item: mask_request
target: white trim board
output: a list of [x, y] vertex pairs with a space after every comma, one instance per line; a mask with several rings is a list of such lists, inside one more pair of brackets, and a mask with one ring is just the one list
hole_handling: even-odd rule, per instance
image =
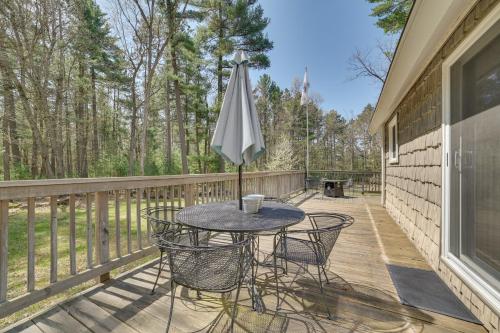
[[450, 242], [449, 238], [450, 228], [450, 168], [451, 164], [450, 157], [451, 156], [450, 147], [450, 72], [451, 66], [482, 36], [496, 23], [500, 20], [500, 4], [498, 4], [460, 44], [444, 62], [442, 66], [442, 110], [443, 114], [442, 137], [443, 142], [442, 157], [442, 217], [441, 240], [441, 260], [493, 311], [500, 316], [500, 292], [486, 282], [484, 278], [468, 267], [460, 260], [449, 251]]

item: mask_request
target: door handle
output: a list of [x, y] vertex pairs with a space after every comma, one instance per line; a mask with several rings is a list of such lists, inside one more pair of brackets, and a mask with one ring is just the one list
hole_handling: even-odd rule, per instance
[[456, 167], [459, 171], [460, 170], [461, 158], [460, 153], [459, 151], [455, 151], [454, 154], [454, 163], [455, 169]]
[[462, 167], [465, 168], [472, 168], [473, 166], [473, 151], [471, 150], [466, 150], [468, 151], [464, 151], [462, 159]]

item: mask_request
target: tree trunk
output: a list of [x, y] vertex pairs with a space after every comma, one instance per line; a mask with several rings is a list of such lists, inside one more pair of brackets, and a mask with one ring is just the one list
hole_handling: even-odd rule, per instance
[[135, 175], [136, 151], [136, 141], [137, 115], [138, 109], [137, 105], [137, 101], [136, 82], [137, 70], [133, 73], [131, 90], [132, 108], [132, 114], [130, 126], [131, 127], [130, 131], [130, 135], [129, 158], [129, 175], [131, 176]]
[[[223, 93], [223, 58], [221, 54], [218, 56], [217, 63], [217, 106], [219, 109], [222, 105]], [[221, 44], [224, 37], [224, 32], [222, 24], [223, 18], [222, 8], [222, 4], [220, 2], [218, 10], [220, 26], [219, 27], [219, 44]], [[225, 170], [225, 162], [223, 158], [219, 154], [219, 172], [224, 174]], [[220, 109], [216, 111], [218, 116]]]
[[149, 75], [145, 80], [144, 99], [143, 116], [143, 120], [141, 136], [140, 164], [140, 175], [144, 175], [145, 171], [145, 162], [147, 150], [147, 137], [149, 122], [149, 112], [150, 104], [151, 84], [150, 80]]
[[172, 164], [172, 135], [171, 120], [170, 97], [170, 83], [168, 78], [165, 83], [165, 107], [164, 111], [165, 123], [165, 167], [167, 172], [170, 172]]
[[3, 81], [4, 105], [4, 122], [7, 122], [8, 130], [8, 134], [6, 131], [3, 135], [8, 136], [10, 143], [10, 148], [12, 156], [12, 161], [14, 166], [18, 166], [21, 160], [21, 155], [19, 145], [19, 137], [17, 131], [17, 124], [15, 108], [15, 102], [14, 91], [15, 87], [10, 80], [8, 80], [6, 75], [4, 75], [5, 79]]
[[2, 125], [3, 152], [3, 180], [11, 180], [10, 169], [10, 144], [8, 136], [9, 134], [9, 121], [7, 111], [9, 109], [9, 105], [7, 105], [9, 91], [6, 87], [6, 79], [4, 79], [3, 89], [4, 97], [4, 111]]
[[198, 172], [199, 173], [203, 173], [201, 160], [202, 158], [200, 148], [201, 140], [199, 131], [201, 126], [199, 116], [199, 110], [195, 110], [195, 148], [197, 156]]
[[[58, 74], [56, 80], [55, 113], [55, 117], [54, 122], [55, 128], [54, 132], [55, 136], [53, 145], [53, 149], [55, 173], [57, 178], [64, 178], [64, 163], [63, 132], [63, 120], [62, 116], [63, 110], [63, 103], [64, 95], [63, 97], [65, 72], [64, 61], [64, 55], [62, 45], [60, 48], [58, 66]], [[59, 22], [60, 28], [59, 37], [62, 41], [62, 24], [61, 11], [59, 8]]]
[[181, 105], [180, 86], [178, 78], [177, 55], [176, 56], [175, 46], [171, 46], [171, 61], [174, 77], [174, 89], [176, 109], [177, 119], [178, 125], [181, 154], [182, 174], [188, 174], [189, 172], [187, 158], [187, 151], [185, 134], [184, 123], [184, 117], [182, 107]]
[[188, 104], [188, 100], [187, 95], [184, 95], [184, 102], [183, 106], [184, 112], [184, 124], [186, 140], [186, 156], [190, 156], [191, 152], [190, 150], [191, 148], [191, 144], [189, 128], [189, 123]]
[[[206, 111], [205, 122], [205, 134], [204, 155], [208, 156], [210, 152], [210, 123], [210, 114], [208, 104], [208, 96], [205, 96], [205, 101], [207, 112]], [[208, 168], [207, 159], [204, 159], [203, 168], [203, 173], [208, 173]]]
[[81, 59], [78, 66], [79, 72], [78, 74], [80, 82], [78, 87], [77, 96], [77, 105], [75, 109], [75, 113], [76, 119], [75, 118], [76, 130], [76, 146], [77, 168], [77, 173], [79, 177], [88, 177], [87, 160], [87, 142], [86, 135], [87, 129], [85, 109], [86, 109], [86, 101], [85, 88], [82, 83], [84, 79], [85, 75], [85, 66]]
[[95, 67], [91, 67], [91, 80], [92, 102], [92, 159], [94, 170], [96, 173], [97, 165], [99, 158], [99, 153], [98, 130], [97, 107], [96, 77]]
[[73, 176], [74, 172], [73, 167], [72, 146], [72, 142], [71, 138], [72, 134], [70, 122], [70, 116], [68, 100], [68, 91], [65, 91], [64, 106], [65, 113], [64, 111], [65, 133], [66, 158], [66, 164], [65, 162], [66, 170], [66, 174], [69, 176]]

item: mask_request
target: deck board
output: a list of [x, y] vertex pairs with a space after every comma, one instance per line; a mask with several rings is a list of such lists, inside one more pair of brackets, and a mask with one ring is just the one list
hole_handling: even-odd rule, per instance
[[[252, 311], [250, 298], [246, 288], [242, 290], [236, 318], [236, 332], [370, 332], [378, 331], [407, 332], [477, 333], [486, 331], [483, 327], [457, 319], [400, 304], [398, 296], [386, 267], [388, 263], [424, 269], [431, 269], [405, 235], [377, 202], [378, 197], [359, 197], [348, 199], [333, 199], [317, 196], [303, 202], [300, 207], [307, 211], [324, 211], [339, 212], [352, 215], [356, 222], [342, 232], [329, 260], [327, 271], [330, 282], [325, 288], [327, 296], [321, 296], [316, 280], [317, 274], [314, 267], [310, 267], [310, 273], [296, 265], [290, 263], [288, 275], [281, 275], [279, 280], [280, 292], [282, 298], [281, 311], [275, 312], [276, 298], [274, 287], [274, 276], [271, 270], [265, 267], [259, 268], [258, 286], [266, 306], [266, 312], [262, 314]], [[84, 332], [164, 332], [170, 304], [170, 287], [168, 270], [162, 273], [156, 293], [149, 294], [156, 277], [157, 261], [125, 274], [64, 303], [12, 329], [7, 332], [42, 333], [62, 332], [72, 325], [71, 333]], [[179, 286], [176, 291], [176, 297], [171, 332], [227, 332], [234, 295], [222, 298], [219, 294], [203, 293], [201, 299], [197, 298], [196, 292]], [[260, 237], [261, 258], [269, 254], [272, 244], [272, 237]], [[327, 320], [327, 305], [333, 316], [332, 320]], [[305, 221], [298, 228], [307, 227], [309, 222]]]

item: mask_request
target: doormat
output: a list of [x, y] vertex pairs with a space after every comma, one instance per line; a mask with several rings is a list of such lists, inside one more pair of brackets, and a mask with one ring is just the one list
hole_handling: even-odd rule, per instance
[[401, 303], [407, 305], [431, 311], [478, 324], [482, 324], [470, 311], [440, 278], [434, 271], [411, 268], [394, 265], [387, 265], [392, 280], [397, 290]]

